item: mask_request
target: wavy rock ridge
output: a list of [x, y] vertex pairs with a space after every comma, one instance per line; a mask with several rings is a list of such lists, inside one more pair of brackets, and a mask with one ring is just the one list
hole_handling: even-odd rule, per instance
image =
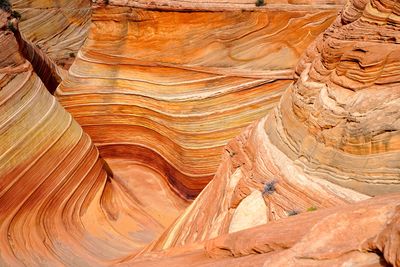
[[178, 212], [185, 207], [183, 201], [174, 196], [167, 196], [155, 185], [150, 189], [157, 190], [159, 197], [169, 199], [167, 203], [160, 203], [159, 210], [144, 209], [145, 199], [139, 197], [133, 198], [128, 189], [120, 183], [100, 157], [90, 138], [49, 92], [34, 71], [32, 66], [23, 56], [17, 39], [7, 25], [13, 19], [9, 13], [0, 10], [0, 61], [0, 248], [0, 266], [101, 266], [106, 265], [132, 254], [156, 237], [175, 217]]
[[136, 8], [135, 1], [122, 2], [112, 1], [107, 7], [100, 0], [93, 10], [91, 30], [87, 41], [80, 51], [67, 79], [58, 87], [57, 96], [61, 103], [77, 120], [92, 138], [103, 156], [113, 165], [111, 159], [125, 160], [129, 164], [140, 164], [156, 170], [170, 186], [184, 198], [194, 198], [212, 178], [217, 168], [223, 146], [242, 129], [274, 107], [283, 91], [292, 82], [292, 70], [301, 53], [318, 34], [330, 24], [336, 11], [336, 5], [326, 10], [319, 10], [309, 6], [300, 6], [296, 11], [286, 10], [285, 4], [277, 10], [262, 9], [250, 11], [213, 11], [213, 5], [192, 12], [180, 12], [173, 9], [161, 11]]
[[[201, 5], [195, 16], [177, 1], [167, 0], [148, 5], [149, 11], [138, 7], [146, 2], [110, 0], [112, 7], [97, 0], [90, 35], [70, 72], [57, 91], [57, 97], [83, 126], [82, 128], [49, 92], [23, 53], [29, 49], [10, 28], [11, 14], [0, 10], [0, 153], [0, 266], [350, 266], [400, 266], [400, 200], [398, 172], [398, 112], [400, 5], [396, 0], [350, 0], [332, 25], [311, 44], [297, 66], [295, 81], [291, 84], [292, 55], [285, 59], [295, 39], [299, 47], [311, 40], [312, 28], [317, 32], [328, 22], [333, 10], [307, 12], [304, 3], [275, 3], [252, 12], [221, 11], [230, 4], [246, 7], [250, 4], [243, 0], [196, 2], [189, 0], [184, 4]], [[178, 217], [187, 204], [186, 198], [193, 197], [206, 183], [213, 170], [214, 154], [234, 132], [247, 125], [247, 121], [272, 108], [274, 100], [289, 84], [278, 105], [264, 117], [249, 126], [226, 146], [222, 161], [214, 178], [191, 205]], [[266, 38], [268, 45], [261, 46], [257, 37]], [[284, 17], [289, 22], [284, 26], [278, 24]], [[286, 37], [291, 39], [286, 46], [280, 44]], [[251, 48], [258, 46], [264, 58]], [[156, 241], [138, 253], [144, 246], [158, 237]], [[183, 198], [171, 191], [170, 187], [176, 190]], [[229, 124], [223, 125], [224, 115]], [[89, 135], [100, 148], [94, 146]], [[186, 27], [176, 27], [184, 22]]]
[[10, 0], [14, 10], [21, 14], [21, 19], [19, 26], [23, 36], [26, 40], [33, 43], [44, 52], [59, 66], [64, 69], [68, 69], [75, 58], [78, 51], [83, 44], [86, 38], [90, 24], [91, 10], [91, 0], [52, 0], [48, 1], [38, 0]]
[[201, 242], [221, 235], [243, 230], [309, 210], [338, 206], [359, 201], [377, 195], [400, 191], [399, 164], [400, 151], [398, 147], [399, 129], [397, 108], [399, 104], [399, 70], [398, 60], [400, 49], [398, 44], [400, 20], [398, 16], [399, 6], [398, 1], [371, 1], [349, 1], [334, 23], [310, 46], [296, 68], [297, 80], [283, 95], [279, 106], [262, 119], [250, 126], [227, 146], [226, 153], [215, 177], [196, 200], [174, 224], [146, 251], [157, 251]]
[[61, 82], [64, 74], [56, 64], [41, 50], [35, 45], [30, 42], [25, 40], [21, 35], [18, 28], [13, 31], [19, 46], [19, 50], [25, 59], [26, 59], [30, 62], [35, 72], [40, 78], [43, 83], [51, 94], [54, 94], [58, 86]]

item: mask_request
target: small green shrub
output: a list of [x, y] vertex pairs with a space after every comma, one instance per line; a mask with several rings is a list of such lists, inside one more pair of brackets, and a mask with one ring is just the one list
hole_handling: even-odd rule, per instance
[[69, 57], [73, 58], [74, 56], [75, 58], [75, 54], [72, 52], [70, 52], [69, 55]]
[[310, 207], [306, 210], [309, 212], [316, 211], [317, 209], [317, 207], [313, 206], [311, 207]]
[[21, 15], [19, 12], [14, 10], [13, 12], [12, 10], [11, 16], [19, 20], [20, 20], [22, 16]]
[[9, 20], [7, 23], [7, 28], [13, 32], [16, 32], [17, 30], [14, 26], [13, 22]]
[[264, 0], [256, 0], [255, 5], [258, 7], [266, 5], [265, 4]]

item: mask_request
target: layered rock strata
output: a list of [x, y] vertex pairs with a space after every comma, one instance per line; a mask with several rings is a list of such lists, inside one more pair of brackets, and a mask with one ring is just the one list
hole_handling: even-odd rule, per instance
[[[186, 198], [193, 196], [206, 182], [211, 166], [204, 163], [214, 160], [212, 149], [221, 147], [230, 134], [244, 126], [252, 111], [260, 112], [272, 98], [256, 90], [274, 94], [291, 82], [289, 71], [291, 63], [287, 60], [278, 64], [269, 57], [274, 43], [269, 41], [264, 59], [237, 60], [253, 56], [252, 43], [260, 41], [251, 34], [271, 30], [275, 14], [266, 6], [256, 12], [219, 13], [215, 10], [227, 4], [216, 0], [203, 5], [214, 12], [198, 11], [196, 18], [183, 7], [174, 7], [177, 1], [160, 1], [154, 10], [143, 10], [132, 5], [143, 1], [124, 1], [110, 0], [112, 7], [97, 3], [90, 37], [60, 88], [57, 95], [95, 140], [108, 164], [103, 161], [88, 135], [47, 90], [22, 52], [24, 46], [10, 29], [11, 13], [0, 11], [0, 144], [0, 266], [298, 266], [400, 266], [400, 214], [398, 130], [398, 113], [400, 5], [396, 0], [350, 0], [333, 23], [309, 48], [296, 67], [296, 78], [283, 95], [278, 106], [248, 127], [225, 147], [223, 160], [214, 178], [196, 199], [155, 242], [138, 253], [139, 249], [158, 236], [188, 204], [171, 191], [170, 186]], [[303, 15], [300, 3], [294, 11], [285, 10], [290, 26], [319, 14]], [[296, 29], [296, 35], [309, 27], [319, 27], [329, 20], [321, 13], [322, 22], [306, 23]], [[282, 40], [289, 32], [275, 29], [265, 36]], [[269, 26], [256, 30], [260, 17], [259, 12], [267, 16]], [[183, 22], [196, 32], [205, 32], [200, 37], [179, 27]], [[240, 103], [238, 107], [220, 108], [217, 103]], [[243, 33], [238, 20], [242, 15], [245, 20]], [[275, 48], [280, 59], [288, 53]], [[225, 31], [219, 32], [216, 20]], [[249, 24], [253, 15], [257, 23]], [[224, 115], [229, 124], [222, 125]]]
[[342, 205], [359, 201], [377, 195], [400, 191], [399, 166], [399, 94], [400, 70], [398, 62], [400, 47], [398, 43], [400, 22], [398, 14], [399, 6], [398, 1], [349, 1], [336, 20], [310, 47], [300, 61], [296, 69], [296, 82], [287, 89], [277, 107], [265, 117], [249, 127], [226, 147], [226, 153], [215, 177], [196, 200], [159, 240], [147, 249], [156, 251], [203, 241], [224, 234], [246, 229], [285, 217], [310, 210]]
[[58, 86], [61, 82], [65, 74], [54, 62], [54, 61], [34, 44], [30, 42], [25, 40], [21, 35], [19, 31], [17, 26], [14, 31], [15, 36], [19, 46], [19, 50], [23, 57], [28, 60], [31, 64], [34, 70], [50, 93], [54, 94]]
[[57, 96], [62, 104], [91, 136], [104, 158], [125, 160], [130, 164], [144, 165], [158, 172], [168, 182], [170, 187], [184, 198], [194, 198], [212, 178], [215, 173], [224, 145], [251, 122], [259, 118], [275, 106], [281, 94], [292, 81], [292, 70], [301, 53], [318, 34], [330, 24], [336, 12], [336, 5], [320, 10], [310, 5], [302, 5], [291, 11], [287, 3], [272, 11], [267, 8], [255, 9], [251, 11], [215, 11], [213, 3], [198, 10], [194, 7], [188, 12], [170, 8], [162, 11], [137, 8], [138, 1], [109, 1], [109, 6], [99, 0], [93, 7], [92, 24], [87, 41], [80, 51], [67, 79], [58, 87]]
[[398, 221], [400, 214], [400, 194], [396, 193], [373, 198], [350, 205], [309, 212], [234, 233], [222, 235], [214, 239], [181, 247], [177, 247], [154, 253], [145, 254], [125, 262], [121, 262], [118, 266], [189, 266], [321, 266], [400, 266], [400, 254]]
[[[143, 197], [135, 197], [135, 192], [130, 191], [128, 181], [121, 182], [100, 157], [90, 138], [49, 92], [34, 71], [32, 65], [23, 57], [17, 39], [7, 25], [13, 20], [10, 13], [0, 10], [0, 107], [0, 266], [98, 266], [109, 265], [113, 262], [132, 254], [156, 237], [175, 217], [185, 206], [184, 202], [168, 191], [164, 194], [162, 182], [153, 177], [147, 176], [147, 182], [156, 184], [146, 190], [157, 190], [159, 198], [167, 198], [167, 202], [158, 201], [158, 209], [145, 207], [150, 201]], [[149, 195], [142, 187], [142, 193]]]
[[24, 38], [35, 45], [46, 54], [59, 66], [64, 69], [68, 69], [75, 58], [78, 51], [83, 44], [86, 38], [90, 24], [91, 10], [91, 0], [53, 0], [49, 1], [39, 0], [10, 0], [13, 6], [13, 9], [21, 14], [20, 29]]
[[24, 39], [21, 35], [19, 28], [19, 22], [21, 18], [20, 14], [16, 11], [12, 11], [11, 3], [7, 1], [2, 1], [0, 4], [0, 8], [8, 13], [10, 13], [10, 17], [8, 18], [7, 25], [3, 25], [3, 30], [8, 30], [13, 32], [15, 36], [18, 43], [19, 48], [19, 52], [31, 63], [36, 73], [51, 93], [55, 93], [54, 92], [62, 79], [62, 73], [55, 63], [42, 51], [35, 45]]

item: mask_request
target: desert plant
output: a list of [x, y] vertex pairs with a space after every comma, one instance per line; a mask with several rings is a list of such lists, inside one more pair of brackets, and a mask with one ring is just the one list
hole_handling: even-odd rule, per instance
[[16, 32], [17, 30], [14, 26], [13, 22], [10, 20], [7, 22], [7, 28], [13, 32]]
[[263, 195], [268, 194], [266, 195], [270, 195], [275, 192], [276, 189], [275, 186], [277, 182], [276, 180], [272, 180], [272, 181], [265, 183], [263, 191]]
[[256, 0], [255, 4], [257, 7], [262, 6], [266, 5], [265, 4], [264, 0]]
[[313, 206], [310, 207], [306, 210], [309, 212], [317, 210], [317, 207]]
[[21, 19], [21, 14], [17, 11], [13, 10], [15, 11], [12, 11], [11, 16], [19, 20]]
[[0, 0], [0, 9], [1, 9], [7, 12], [11, 12], [11, 5], [9, 1], [7, 0]]
[[72, 52], [70, 52], [69, 55], [69, 57], [73, 58], [74, 56], [75, 58], [75, 54]]
[[301, 213], [297, 210], [291, 210], [287, 211], [287, 213], [288, 216], [293, 216], [298, 214]]

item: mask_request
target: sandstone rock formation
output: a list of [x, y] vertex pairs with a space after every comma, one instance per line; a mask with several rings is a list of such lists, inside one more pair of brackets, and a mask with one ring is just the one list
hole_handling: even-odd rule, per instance
[[[269, 223], [243, 231], [222, 235], [209, 241], [183, 247], [177, 247], [157, 253], [144, 254], [130, 261], [124, 262], [118, 266], [189, 266], [218, 266], [357, 266], [385, 266], [389, 263], [395, 266], [400, 266], [399, 254], [400, 250], [398, 239], [399, 235], [397, 222], [400, 214], [400, 193], [389, 195], [381, 196], [349, 205], [310, 212]], [[381, 257], [384, 246], [388, 247], [387, 256]], [[376, 241], [377, 237], [382, 243]], [[396, 242], [390, 242], [389, 238]]]
[[[399, 104], [399, 77], [398, 60], [400, 46], [396, 43], [399, 37], [398, 1], [365, 1], [349, 1], [334, 23], [310, 46], [296, 68], [297, 80], [282, 96], [279, 106], [265, 117], [249, 127], [227, 146], [223, 162], [213, 180], [195, 201], [158, 241], [147, 249], [156, 251], [201, 242], [220, 235], [258, 225], [260, 221], [269, 222], [310, 209], [332, 207], [356, 202], [376, 195], [400, 191], [399, 166], [400, 151], [398, 146], [400, 113], [397, 112]], [[257, 201], [252, 208], [260, 212], [266, 204], [267, 219], [263, 213], [252, 216], [259, 216], [251, 221], [241, 210], [241, 204], [257, 190], [263, 192], [264, 203]]]
[[62, 80], [65, 74], [54, 62], [52, 59], [34, 44], [26, 40], [22, 37], [20, 32], [18, 28], [18, 22], [14, 17], [13, 22], [16, 26], [14, 28], [13, 32], [18, 43], [20, 54], [21, 52], [22, 56], [30, 62], [34, 70], [50, 93], [53, 94]]
[[[122, 184], [100, 157], [90, 138], [49, 92], [34, 71], [32, 65], [23, 56], [23, 50], [9, 25], [14, 20], [9, 12], [0, 11], [0, 103], [0, 266], [100, 266], [132, 254], [156, 237], [175, 217], [185, 206], [185, 202], [174, 195], [165, 195], [157, 183], [147, 190], [158, 190], [158, 198], [169, 199], [159, 203], [158, 210], [144, 208], [149, 201], [145, 197], [134, 197], [126, 186]], [[152, 181], [151, 177], [147, 177], [148, 184]], [[142, 181], [142, 187], [147, 185]]]
[[61, 67], [65, 69], [69, 68], [75, 58], [78, 51], [82, 45], [86, 38], [90, 23], [91, 13], [90, 0], [52, 0], [48, 1], [40, 0], [10, 0], [13, 6], [13, 9], [21, 14], [21, 20], [19, 24], [21, 32], [26, 40], [36, 45]]
[[198, 10], [221, 11], [256, 10], [264, 8], [272, 10], [276, 8], [281, 11], [282, 9], [287, 10], [294, 10], [298, 8], [303, 9], [302, 5], [310, 5], [305, 8], [310, 9], [316, 8], [319, 9], [332, 9], [332, 5], [345, 3], [341, 0], [265, 0], [263, 5], [255, 5], [256, 1], [250, 0], [209, 0], [205, 1], [191, 0], [187, 0], [183, 1], [179, 0], [160, 0], [156, 1], [140, 0], [98, 0], [95, 2], [102, 4], [109, 3], [107, 4], [118, 6], [125, 6], [150, 9], [187, 11]]
[[[256, 9], [253, 2], [251, 11], [240, 11], [241, 5], [230, 11], [217, 11], [221, 7], [231, 6], [226, 3], [221, 6], [211, 2], [197, 6], [194, 1], [184, 4], [193, 6], [188, 13], [177, 10], [173, 4], [179, 1], [157, 2], [155, 10], [138, 8], [143, 6], [144, 1], [106, 1], [110, 4], [106, 6], [102, 0], [93, 5], [92, 24], [87, 41], [80, 51], [67, 79], [58, 87], [57, 96], [60, 102], [77, 120], [93, 139], [101, 154], [113, 166], [113, 160], [123, 161], [132, 166], [138, 164], [157, 171], [175, 192], [188, 199], [194, 198], [212, 178], [219, 163], [223, 146], [246, 126], [266, 113], [275, 106], [281, 94], [291, 82], [293, 69], [300, 55], [315, 37], [330, 24], [337, 11], [337, 6], [288, 5], [284, 2], [271, 10], [267, 8]], [[147, 8], [154, 7], [151, 2]]]
[[[246, 0], [226, 0], [194, 1], [96, 0], [94, 4], [91, 30], [73, 65], [53, 96], [53, 86], [61, 80], [51, 50], [41, 50], [19, 33], [18, 19], [9, 9], [0, 7], [0, 171], [0, 266], [396, 266], [400, 266], [400, 195], [398, 131], [400, 32], [400, 3], [396, 0], [351, 0], [345, 4], [333, 24], [315, 39], [332, 21], [338, 2], [326, 0], [269, 0], [261, 8]], [[27, 4], [27, 15], [37, 3], [75, 7], [87, 1], [14, 1], [14, 6]], [[78, 26], [63, 21], [64, 27], [74, 26], [70, 37], [75, 40]], [[189, 201], [205, 186], [204, 190], [188, 207]], [[243, 132], [223, 147], [226, 142], [239, 131]], [[295, 68], [297, 57], [309, 45]], [[222, 161], [213, 177], [222, 150]], [[64, 51], [66, 42], [56, 48]]]

